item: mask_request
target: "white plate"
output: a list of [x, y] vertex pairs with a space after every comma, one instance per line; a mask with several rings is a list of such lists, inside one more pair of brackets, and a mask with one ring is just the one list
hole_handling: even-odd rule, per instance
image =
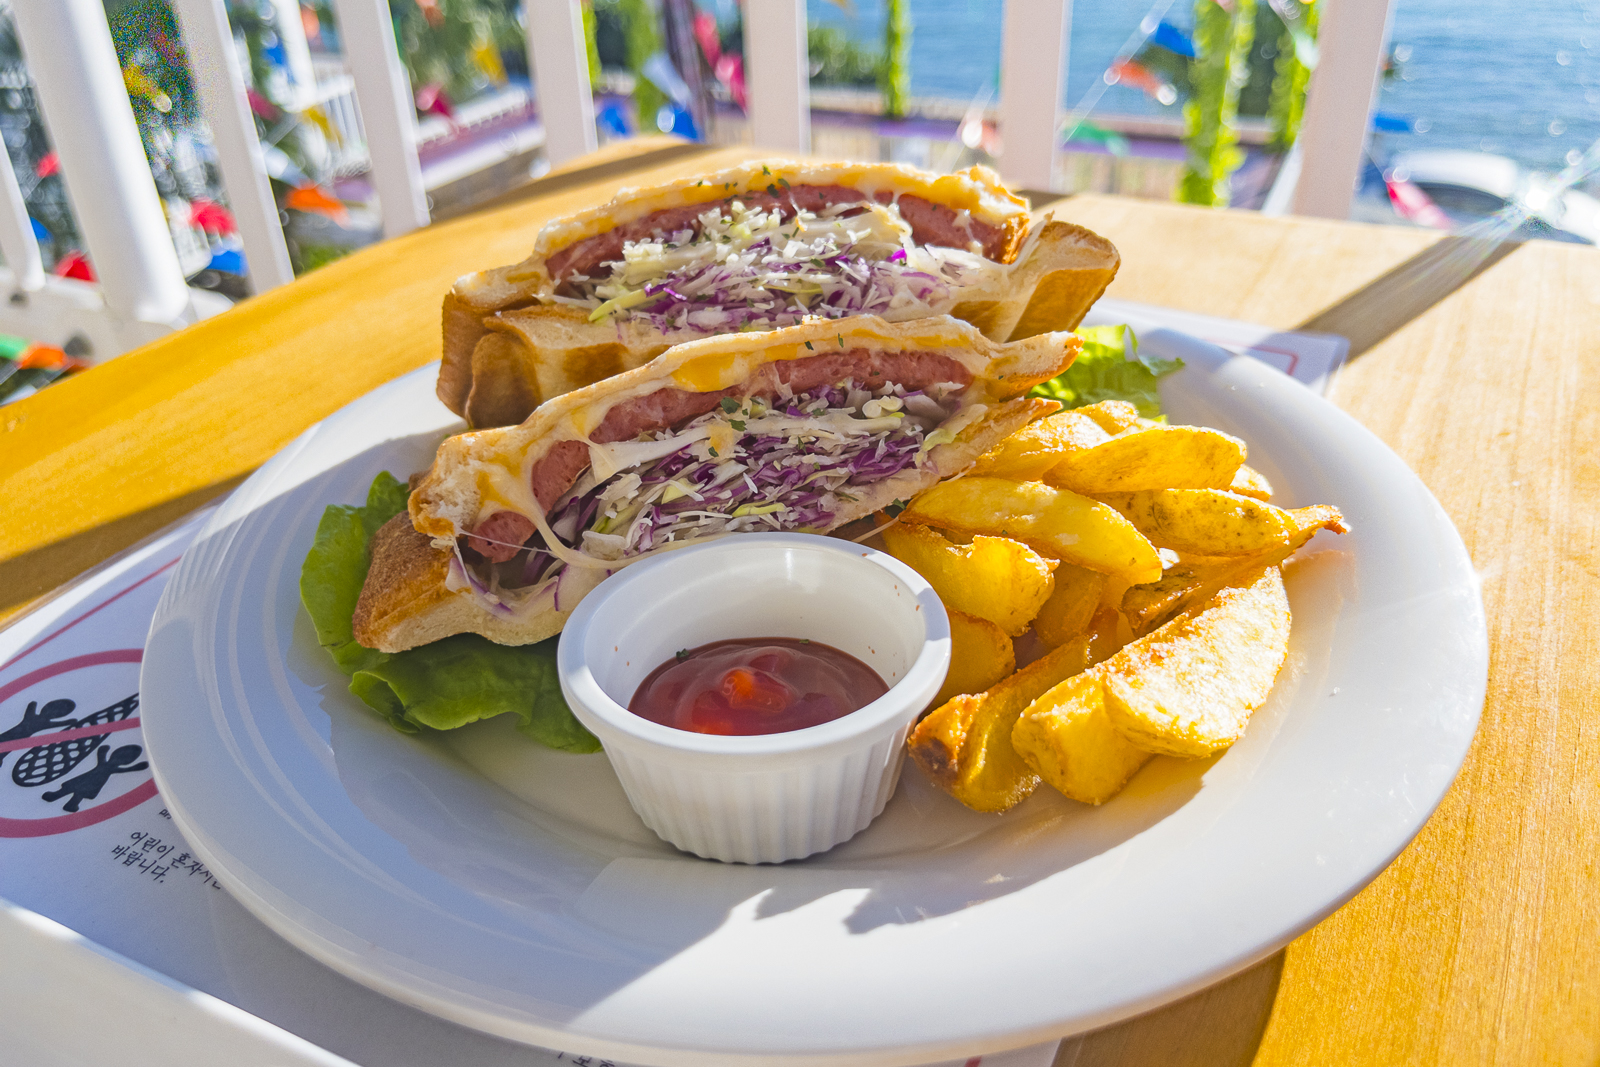
[[306, 432], [231, 496], [186, 554], [154, 618], [142, 674], [145, 739], [165, 801], [186, 837], [227, 888], [275, 931], [335, 969], [409, 1004], [508, 1038], [648, 1064], [911, 1064], [1027, 1045], [1116, 1021], [1204, 987], [1274, 951], [1357, 892], [1406, 845], [1438, 803], [1463, 760], [1483, 703], [1487, 636], [1472, 565], [1453, 526], [1428, 491], [1392, 452], [1349, 417], [1272, 369], [1174, 334], [1152, 331], [1143, 342], [1190, 360], [1162, 389], [1171, 417], [1236, 432], [1287, 503], [1336, 502], [1355, 528], [1342, 539], [1320, 534], [1288, 574], [1295, 617], [1289, 664], [1241, 743], [1212, 761], [1153, 760], [1116, 799], [1097, 809], [1069, 802], [1047, 787], [1004, 817], [968, 812], [909, 768], [883, 817], [857, 838], [823, 856], [779, 867], [733, 867], [683, 856], [657, 840], [632, 813], [604, 758], [540, 750], [498, 720], [425, 740], [395, 733], [355, 700], [317, 644], [297, 597], [298, 570], [325, 504], [360, 501], [375, 472], [420, 469], [453, 419], [434, 398], [431, 367], [386, 385]]

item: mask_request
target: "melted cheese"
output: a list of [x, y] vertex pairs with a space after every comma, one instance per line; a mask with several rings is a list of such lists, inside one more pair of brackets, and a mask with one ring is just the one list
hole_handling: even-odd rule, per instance
[[766, 363], [797, 359], [807, 355], [817, 354], [815, 350], [806, 350], [803, 344], [779, 344], [761, 350], [703, 356], [687, 360], [672, 373], [672, 383], [680, 387], [694, 392], [711, 392], [733, 387], [747, 381], [758, 367]]
[[473, 526], [499, 511], [510, 510], [531, 516], [537, 504], [532, 491], [529, 473], [522, 464], [500, 455], [486, 457], [477, 467], [475, 482], [479, 499], [479, 507]]

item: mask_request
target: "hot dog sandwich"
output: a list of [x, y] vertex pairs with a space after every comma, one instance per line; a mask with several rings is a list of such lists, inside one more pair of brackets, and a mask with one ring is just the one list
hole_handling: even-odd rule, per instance
[[643, 364], [677, 343], [713, 334], [781, 328], [810, 320], [872, 314], [893, 322], [951, 313], [996, 342], [1075, 327], [1115, 274], [1120, 259], [1110, 243], [1081, 227], [1054, 221], [1032, 224], [1025, 201], [1009, 192], [986, 167], [940, 176], [895, 164], [806, 164], [777, 160], [752, 163], [651, 188], [623, 190], [608, 204], [547, 224], [537, 236], [533, 253], [520, 264], [463, 276], [445, 299], [439, 398], [477, 427], [520, 423], [541, 401]]
[[1059, 404], [1023, 396], [1029, 388], [1064, 371], [1081, 346], [1071, 333], [1049, 333], [1006, 344], [990, 341], [970, 324], [945, 316], [903, 323], [866, 316], [702, 339], [674, 347], [646, 365], [545, 402], [522, 425], [469, 432], [448, 439], [409, 499], [409, 511], [385, 524], [372, 541], [372, 562], [354, 617], [354, 635], [363, 646], [393, 652], [468, 631], [507, 645], [537, 642], [558, 632], [579, 599], [615, 569], [677, 545], [747, 531], [829, 531], [887, 508], [964, 469], [1004, 437]]

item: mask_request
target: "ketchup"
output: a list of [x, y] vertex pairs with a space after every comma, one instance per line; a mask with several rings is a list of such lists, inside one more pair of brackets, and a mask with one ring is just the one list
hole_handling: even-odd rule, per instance
[[826, 644], [788, 637], [722, 640], [683, 651], [648, 674], [628, 705], [629, 711], [662, 725], [693, 732], [728, 735], [759, 735], [797, 730], [834, 720], [866, 706], [889, 690], [880, 676], [860, 660]]

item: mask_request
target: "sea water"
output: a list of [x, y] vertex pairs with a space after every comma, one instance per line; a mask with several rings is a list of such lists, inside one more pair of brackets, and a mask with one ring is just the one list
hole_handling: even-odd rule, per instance
[[[1600, 136], [1600, 3], [1595, 0], [1396, 0], [1392, 43], [1405, 58], [1379, 95], [1378, 109], [1411, 120], [1415, 133], [1378, 135], [1374, 153], [1429, 149], [1462, 149], [1506, 155], [1536, 170], [1558, 170]], [[913, 25], [910, 78], [912, 94], [970, 101], [998, 86], [1003, 6], [1000, 0], [909, 0]], [[1084, 97], [1147, 15], [1167, 9], [1168, 20], [1186, 28], [1192, 25], [1193, 0], [1074, 0], [1065, 105], [1070, 108]], [[885, 0], [808, 0], [809, 20], [839, 26], [863, 44], [881, 46]], [[1095, 108], [1100, 114], [1181, 114], [1181, 106], [1164, 107], [1135, 89], [1113, 85]]]

